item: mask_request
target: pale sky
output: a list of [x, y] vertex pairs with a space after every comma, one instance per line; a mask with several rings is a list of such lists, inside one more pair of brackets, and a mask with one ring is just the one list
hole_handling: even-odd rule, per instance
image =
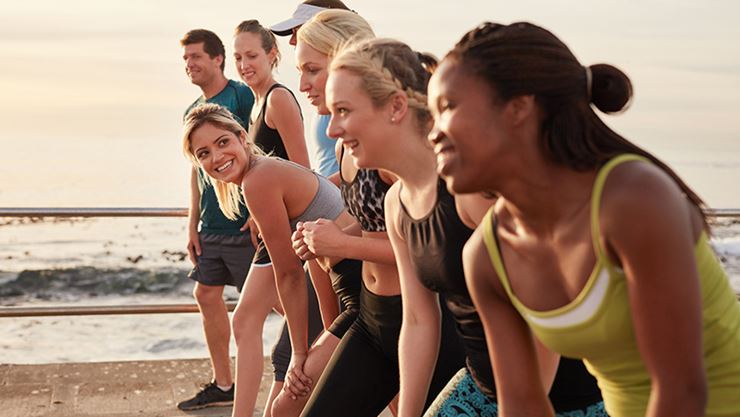
[[[178, 40], [190, 29], [201, 27], [218, 32], [227, 48], [226, 76], [237, 79], [231, 53], [232, 29], [242, 20], [256, 18], [267, 26], [289, 17], [298, 1], [142, 1], [39, 0], [30, 2], [4, 2], [0, 7], [0, 89], [5, 94], [0, 104], [0, 206], [187, 206], [187, 163], [179, 150], [182, 111], [201, 93], [185, 76]], [[583, 64], [606, 62], [617, 65], [631, 77], [636, 91], [632, 107], [623, 115], [603, 118], [615, 129], [672, 165], [713, 207], [740, 207], [740, 193], [736, 184], [740, 174], [740, 1], [657, 1], [430, 1], [346, 0], [348, 4], [368, 20], [380, 36], [398, 38], [419, 49], [441, 56], [467, 31], [486, 19], [504, 23], [526, 20], [545, 26], [568, 44]], [[283, 59], [277, 77], [299, 95], [292, 49], [282, 37]], [[304, 113], [309, 119], [315, 111], [301, 98]]]

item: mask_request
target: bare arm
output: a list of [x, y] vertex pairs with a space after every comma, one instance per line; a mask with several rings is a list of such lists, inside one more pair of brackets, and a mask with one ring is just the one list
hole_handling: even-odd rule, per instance
[[311, 252], [315, 255], [340, 258], [346, 258], [392, 265], [396, 263], [390, 242], [384, 233], [377, 233], [369, 235], [357, 236], [346, 233], [330, 220], [320, 219], [316, 221], [303, 223], [304, 229], [304, 240]]
[[528, 326], [509, 301], [492, 266], [482, 236], [482, 230], [478, 228], [467, 243], [463, 252], [463, 257], [466, 280], [472, 298], [483, 324], [491, 363], [494, 371], [500, 414], [508, 417], [523, 416], [554, 416], [554, 412], [546, 394], [541, 377], [533, 338]]
[[328, 330], [329, 326], [333, 323], [339, 313], [339, 309], [337, 297], [331, 285], [331, 280], [327, 272], [322, 269], [315, 260], [310, 260], [307, 265], [309, 270], [318, 301], [324, 329]]
[[267, 117], [271, 123], [280, 135], [290, 160], [306, 167], [310, 169], [310, 165], [307, 148], [305, 140], [303, 121], [300, 114], [300, 110], [297, 103], [290, 92], [282, 88], [277, 88], [267, 97]]
[[398, 186], [393, 186], [388, 192], [385, 204], [386, 225], [397, 263], [400, 281], [403, 311], [403, 318], [399, 341], [400, 393], [399, 394], [399, 417], [417, 417], [422, 414], [433, 372], [439, 351], [441, 318], [438, 295], [423, 286], [410, 262], [406, 243], [398, 231], [397, 222], [399, 210], [398, 203]]
[[197, 263], [197, 256], [200, 256], [201, 252], [198, 230], [198, 226], [200, 221], [200, 201], [201, 193], [198, 184], [198, 176], [196, 167], [191, 167], [190, 184], [190, 202], [188, 216], [188, 236], [187, 249], [191, 263], [195, 266]]
[[615, 168], [604, 189], [603, 206], [600, 215], [604, 239], [625, 272], [637, 344], [651, 378], [652, 387], [647, 417], [703, 415], [706, 407], [707, 390], [703, 359], [702, 336], [701, 292], [694, 254], [694, 242], [701, 226], [692, 224], [692, 215], [696, 216], [677, 186], [670, 178], [656, 167], [638, 162], [633, 162]]
[[308, 351], [307, 334], [307, 321], [308, 311], [305, 275], [301, 262], [293, 251], [290, 238], [291, 232], [287, 210], [285, 206], [283, 192], [283, 185], [269, 180], [266, 176], [253, 173], [253, 179], [246, 181], [242, 184], [243, 193], [252, 217], [256, 222], [267, 248], [272, 261], [278, 295], [284, 311], [288, 326], [293, 353], [292, 363], [300, 362], [300, 369]]

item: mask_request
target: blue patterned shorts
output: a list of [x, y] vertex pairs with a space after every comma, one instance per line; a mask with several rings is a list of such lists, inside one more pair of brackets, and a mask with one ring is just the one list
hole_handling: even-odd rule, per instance
[[[467, 368], [463, 368], [455, 374], [431, 405], [423, 417], [498, 417], [498, 405], [483, 393], [474, 381]], [[557, 417], [609, 417], [601, 401], [586, 408], [557, 413]]]

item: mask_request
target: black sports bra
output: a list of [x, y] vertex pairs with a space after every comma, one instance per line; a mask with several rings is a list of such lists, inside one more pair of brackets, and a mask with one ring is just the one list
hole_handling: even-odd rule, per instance
[[355, 177], [351, 182], [347, 182], [343, 177], [341, 171], [341, 164], [344, 154], [343, 148], [340, 155], [340, 168], [339, 173], [341, 194], [350, 214], [357, 219], [361, 226], [362, 230], [372, 232], [382, 232], [386, 231], [384, 207], [384, 203], [385, 195], [391, 186], [382, 180], [377, 170], [363, 169], [358, 169]]

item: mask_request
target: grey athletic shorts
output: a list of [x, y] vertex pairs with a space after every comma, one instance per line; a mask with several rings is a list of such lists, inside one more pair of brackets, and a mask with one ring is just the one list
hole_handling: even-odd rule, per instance
[[206, 233], [200, 233], [201, 254], [197, 259], [197, 264], [187, 277], [205, 285], [216, 286], [233, 285], [241, 292], [255, 252], [249, 233], [245, 233], [238, 235], [221, 235]]

